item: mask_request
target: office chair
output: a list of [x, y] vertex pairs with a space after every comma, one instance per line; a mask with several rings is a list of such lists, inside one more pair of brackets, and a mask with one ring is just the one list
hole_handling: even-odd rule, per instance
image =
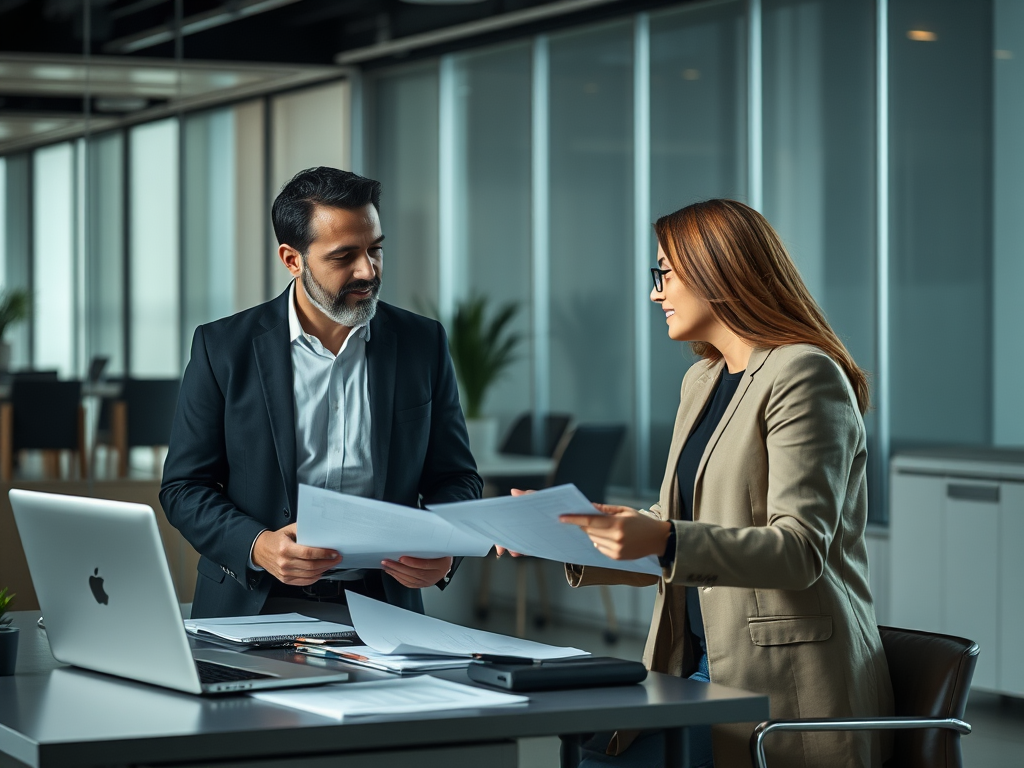
[[81, 402], [81, 381], [59, 381], [47, 374], [41, 378], [17, 376], [12, 380], [10, 401], [0, 405], [0, 477], [5, 483], [13, 480], [14, 454], [26, 450], [43, 451], [45, 476], [56, 478], [60, 476], [60, 453], [69, 450], [78, 460], [80, 476], [84, 478], [88, 473], [84, 413]]
[[[533, 414], [524, 411], [513, 423], [498, 450], [498, 454], [508, 454], [520, 456], [536, 456], [533, 444]], [[524, 489], [535, 489], [547, 486], [548, 477], [543, 475], [522, 475], [487, 479], [490, 496], [508, 496], [513, 488]], [[569, 414], [549, 414], [544, 417], [544, 436], [541, 456], [553, 457], [572, 420]]]
[[180, 379], [124, 379], [120, 397], [113, 399], [105, 399], [101, 406], [97, 429], [96, 446], [103, 445], [114, 449], [117, 453], [116, 475], [120, 478], [127, 477], [129, 453], [132, 447], [154, 447], [154, 469], [159, 463], [158, 448], [168, 445], [170, 433], [180, 387]]
[[893, 755], [886, 764], [887, 768], [963, 768], [960, 737], [971, 732], [971, 726], [963, 720], [971, 682], [978, 659], [979, 646], [971, 640], [952, 636], [906, 629], [879, 627], [892, 683], [895, 704], [893, 717], [871, 718], [832, 718], [766, 721], [756, 727], [749, 741], [755, 768], [767, 768], [764, 744], [766, 737], [776, 731], [895, 730]]

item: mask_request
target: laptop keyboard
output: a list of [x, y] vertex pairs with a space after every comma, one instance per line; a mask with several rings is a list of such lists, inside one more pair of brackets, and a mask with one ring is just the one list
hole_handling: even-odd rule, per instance
[[197, 660], [195, 661], [199, 674], [201, 684], [217, 684], [215, 683], [271, 678], [272, 676], [247, 670]]

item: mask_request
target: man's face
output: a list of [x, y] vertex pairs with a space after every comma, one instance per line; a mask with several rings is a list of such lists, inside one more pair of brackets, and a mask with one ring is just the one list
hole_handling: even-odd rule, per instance
[[374, 316], [381, 282], [384, 240], [377, 211], [371, 203], [359, 209], [345, 209], [316, 206], [312, 220], [314, 239], [301, 259], [302, 267], [300, 277], [305, 292], [313, 304], [334, 322], [349, 327], [355, 327], [366, 323]]

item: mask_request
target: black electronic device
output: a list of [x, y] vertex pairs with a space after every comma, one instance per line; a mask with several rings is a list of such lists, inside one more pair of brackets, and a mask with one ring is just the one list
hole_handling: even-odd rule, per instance
[[536, 662], [525, 659], [521, 662], [474, 661], [468, 667], [468, 675], [471, 680], [512, 691], [522, 692], [634, 684], [642, 682], [647, 677], [647, 671], [642, 663], [610, 657], [583, 657], [579, 658]]

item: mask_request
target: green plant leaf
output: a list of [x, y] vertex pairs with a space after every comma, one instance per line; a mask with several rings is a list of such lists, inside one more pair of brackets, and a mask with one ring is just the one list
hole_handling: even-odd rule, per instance
[[450, 324], [449, 347], [464, 400], [464, 408], [467, 419], [479, 418], [487, 391], [505, 369], [516, 359], [515, 352], [522, 340], [521, 335], [510, 331], [508, 327], [515, 317], [519, 308], [517, 302], [510, 302], [499, 307], [495, 315], [487, 320], [487, 299], [482, 296], [474, 296], [458, 304]]

